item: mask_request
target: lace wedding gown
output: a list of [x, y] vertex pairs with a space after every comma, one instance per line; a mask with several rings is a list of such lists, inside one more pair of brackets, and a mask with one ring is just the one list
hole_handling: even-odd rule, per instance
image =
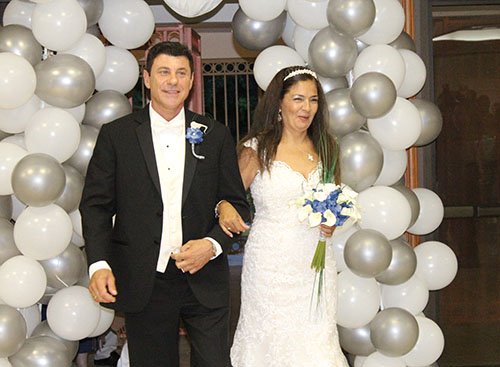
[[270, 174], [266, 171], [258, 173], [250, 187], [256, 210], [255, 216], [245, 250], [241, 286], [241, 310], [233, 345], [231, 349], [231, 360], [233, 367], [301, 367], [305, 366], [324, 367], [347, 367], [348, 365], [340, 347], [336, 325], [336, 283], [337, 275], [332, 246], [327, 242], [324, 295], [324, 305], [325, 309], [321, 318], [314, 317], [314, 305], [310, 313], [310, 305], [315, 273], [310, 267], [319, 237], [319, 229], [309, 229], [306, 221], [300, 223], [298, 219], [297, 208], [289, 203], [302, 195], [304, 186], [317, 184], [320, 179], [319, 169], [312, 170], [307, 179], [301, 174], [293, 170], [285, 162], [273, 161]]

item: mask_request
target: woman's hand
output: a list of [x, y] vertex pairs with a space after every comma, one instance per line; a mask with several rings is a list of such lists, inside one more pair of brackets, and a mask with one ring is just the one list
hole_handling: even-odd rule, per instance
[[226, 201], [222, 201], [218, 206], [219, 220], [219, 225], [222, 229], [228, 236], [232, 238], [234, 233], [240, 233], [250, 228], [247, 226], [239, 214], [234, 207], [230, 203]]
[[320, 229], [323, 234], [327, 237], [331, 237], [332, 236], [334, 231], [336, 227], [337, 226], [327, 226], [322, 224], [321, 226], [320, 224]]

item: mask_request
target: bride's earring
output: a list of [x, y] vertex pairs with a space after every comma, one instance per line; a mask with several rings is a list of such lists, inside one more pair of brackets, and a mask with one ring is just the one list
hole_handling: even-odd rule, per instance
[[279, 108], [278, 116], [277, 118], [278, 122], [281, 122], [282, 120], [281, 108], [280, 110]]

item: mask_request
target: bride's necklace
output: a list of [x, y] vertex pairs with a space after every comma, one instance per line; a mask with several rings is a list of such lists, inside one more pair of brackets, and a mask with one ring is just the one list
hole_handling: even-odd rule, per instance
[[314, 162], [314, 158], [313, 155], [299, 148], [298, 146], [294, 145], [296, 149], [307, 155], [307, 159], [312, 162]]

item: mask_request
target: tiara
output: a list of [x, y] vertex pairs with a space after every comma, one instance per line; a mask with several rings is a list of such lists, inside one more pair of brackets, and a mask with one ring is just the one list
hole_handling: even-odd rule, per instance
[[303, 68], [304, 69], [299, 69], [294, 71], [290, 73], [284, 77], [283, 82], [292, 77], [303, 74], [308, 74], [312, 76], [316, 79], [317, 79], [317, 76], [315, 72], [309, 69]]

